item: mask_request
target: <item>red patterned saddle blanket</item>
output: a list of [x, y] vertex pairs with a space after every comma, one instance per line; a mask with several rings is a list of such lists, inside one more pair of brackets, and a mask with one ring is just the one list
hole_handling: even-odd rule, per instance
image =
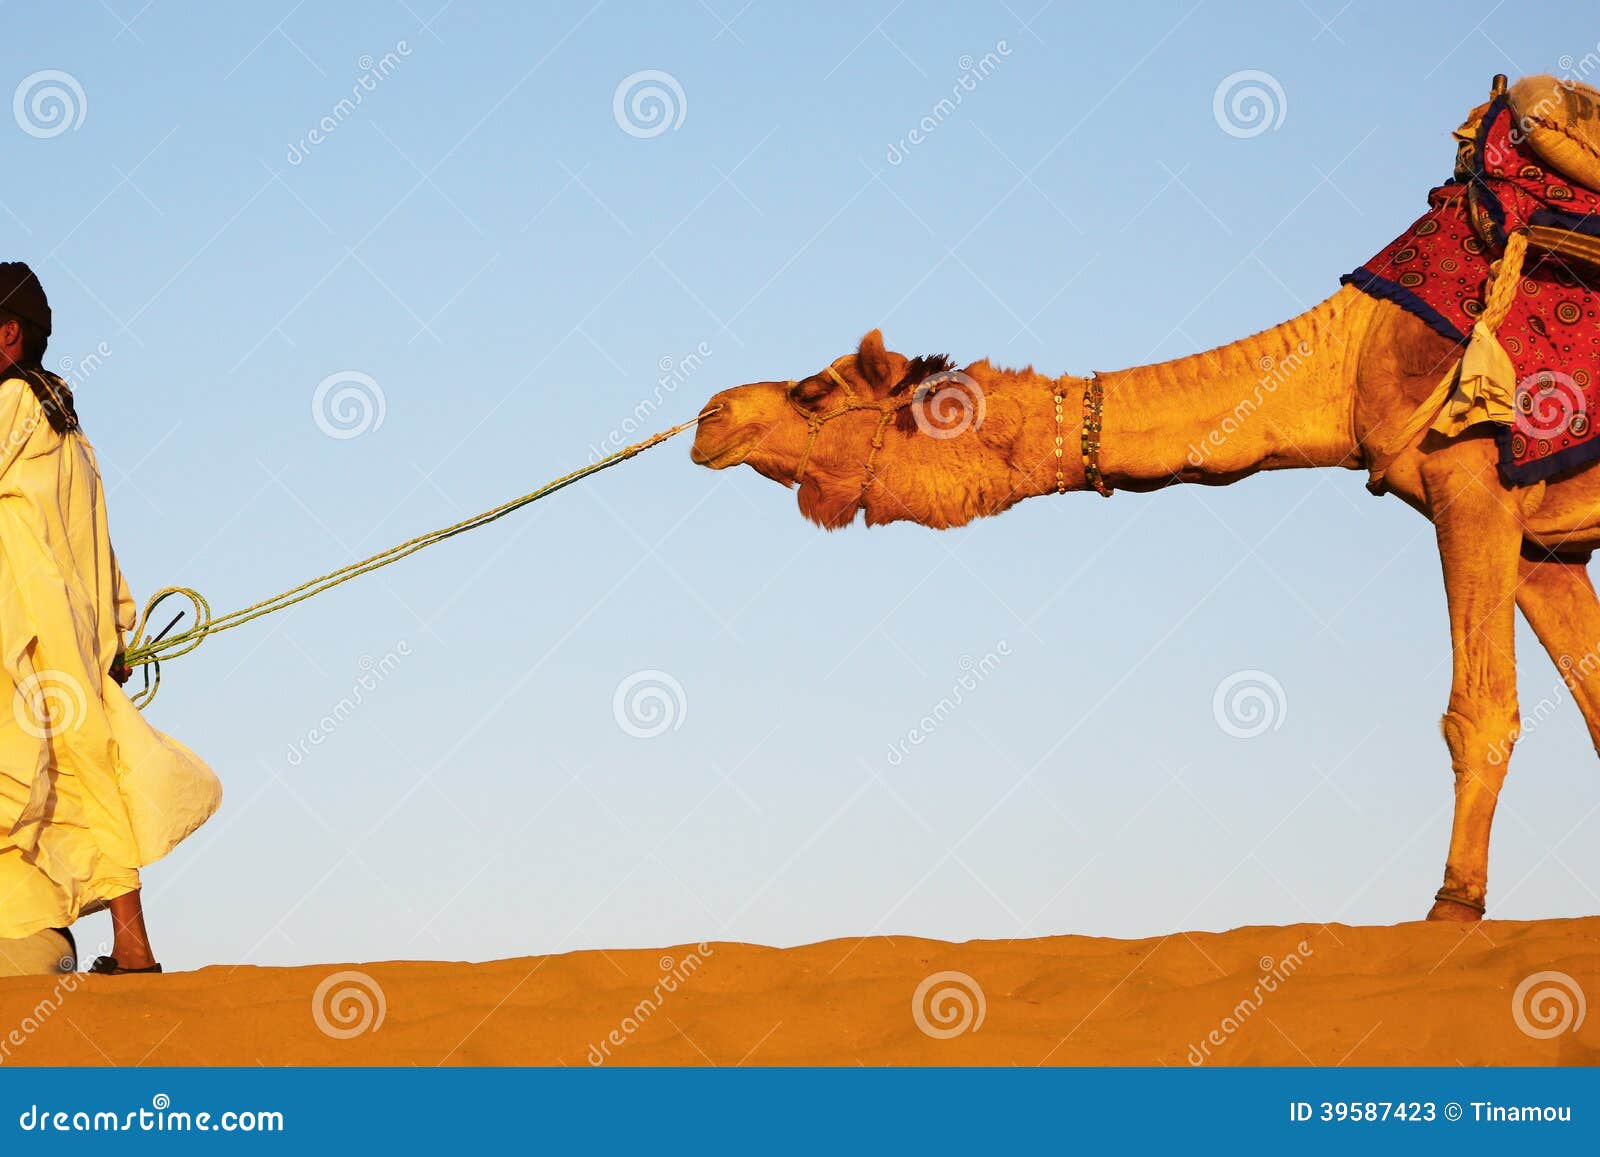
[[[1507, 96], [1499, 94], [1466, 125], [1453, 179], [1429, 192], [1429, 211], [1395, 241], [1340, 281], [1405, 308], [1443, 335], [1464, 346], [1483, 308], [1492, 266], [1510, 232], [1558, 230], [1600, 240], [1600, 193], [1567, 178], [1536, 156]], [[1600, 441], [1595, 427], [1600, 418], [1600, 268], [1562, 253], [1534, 248], [1528, 254], [1515, 302], [1496, 333], [1517, 372], [1512, 424], [1495, 426], [1502, 476], [1511, 485], [1528, 485], [1600, 459]]]

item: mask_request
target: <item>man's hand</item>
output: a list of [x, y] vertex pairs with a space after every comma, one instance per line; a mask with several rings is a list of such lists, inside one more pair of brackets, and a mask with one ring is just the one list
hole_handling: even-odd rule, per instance
[[109, 671], [110, 676], [120, 685], [125, 685], [133, 673], [133, 669], [127, 664], [123, 652], [118, 652]]

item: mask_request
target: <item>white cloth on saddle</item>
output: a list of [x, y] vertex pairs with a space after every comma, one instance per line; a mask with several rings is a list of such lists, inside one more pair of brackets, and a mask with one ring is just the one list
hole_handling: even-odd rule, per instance
[[132, 630], [137, 609], [110, 547], [101, 477], [92, 447], [80, 431], [53, 430], [30, 387], [19, 378], [0, 382], [0, 938], [22, 938], [49, 927], [62, 927], [139, 885], [138, 869], [158, 859], [210, 817], [220, 803], [221, 787], [213, 772], [188, 748], [150, 726], [108, 673], [127, 630]]
[[1548, 165], [1591, 190], [1600, 191], [1600, 92], [1584, 84], [1547, 75], [1536, 75], [1521, 79], [1510, 87], [1508, 96], [1520, 130], [1524, 133], [1533, 152]]
[[76, 962], [72, 946], [66, 937], [57, 929], [45, 929], [26, 937], [15, 939], [0, 939], [0, 977], [56, 974], [76, 971]]

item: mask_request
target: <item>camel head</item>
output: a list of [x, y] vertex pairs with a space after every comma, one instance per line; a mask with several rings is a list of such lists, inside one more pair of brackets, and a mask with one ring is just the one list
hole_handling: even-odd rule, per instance
[[863, 336], [858, 348], [817, 372], [797, 380], [755, 382], [720, 392], [708, 402], [691, 451], [694, 462], [717, 470], [742, 464], [786, 486], [798, 486], [798, 503], [802, 514], [829, 530], [848, 526], [861, 511], [868, 526], [906, 520], [937, 528], [961, 525], [978, 516], [997, 513], [1038, 489], [1028, 487], [1040, 463], [1013, 463], [1026, 408], [1015, 389], [1018, 375], [1001, 373], [982, 361], [957, 371], [944, 355], [909, 357], [886, 349], [879, 329]]

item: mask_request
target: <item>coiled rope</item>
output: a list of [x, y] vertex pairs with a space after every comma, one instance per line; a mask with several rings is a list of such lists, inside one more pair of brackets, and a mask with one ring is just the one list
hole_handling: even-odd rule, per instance
[[[563, 475], [526, 494], [454, 524], [415, 537], [379, 553], [307, 581], [284, 592], [216, 618], [204, 596], [191, 587], [173, 586], [159, 589], [147, 603], [121, 658], [129, 668], [145, 667], [145, 685], [131, 700], [141, 710], [152, 701], [160, 687], [162, 662], [194, 651], [206, 638], [300, 603], [332, 588], [389, 565], [437, 543], [495, 521], [572, 484], [636, 456], [672, 438], [716, 412], [714, 408], [703, 412], [694, 418]], [[147, 636], [159, 607], [170, 599], [187, 600], [195, 621], [186, 630], [170, 633], [185, 611], [180, 610], [157, 635]]]

